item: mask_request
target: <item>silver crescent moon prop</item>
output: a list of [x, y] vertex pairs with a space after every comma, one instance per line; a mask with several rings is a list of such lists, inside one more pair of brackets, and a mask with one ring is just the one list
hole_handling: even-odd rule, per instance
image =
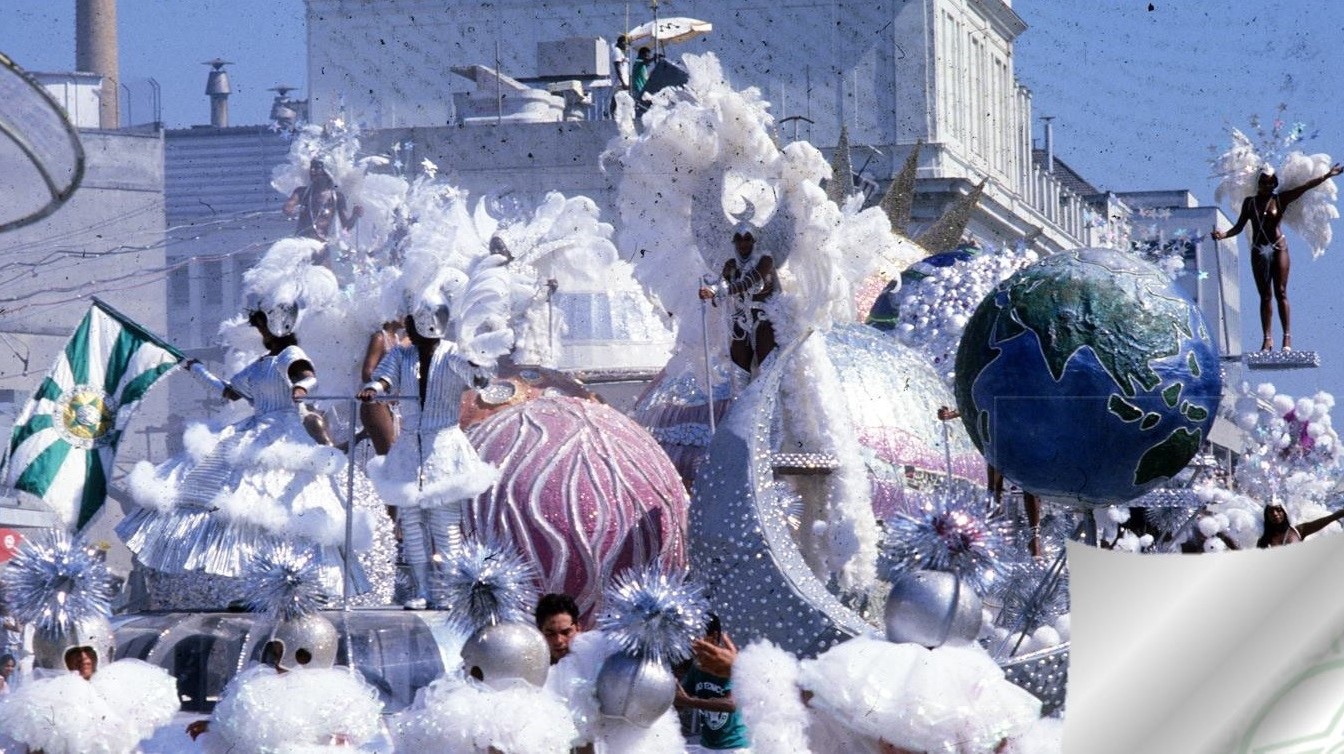
[[842, 603], [810, 569], [793, 538], [784, 511], [771, 486], [774, 473], [771, 460], [770, 427], [779, 398], [779, 387], [787, 363], [807, 337], [823, 337], [813, 332], [780, 350], [770, 366], [758, 375], [737, 399], [729, 414], [718, 427], [696, 481], [690, 519], [691, 571], [705, 584], [708, 600], [730, 631], [755, 639], [764, 638], [797, 655], [813, 656], [859, 633], [875, 633], [875, 627]]

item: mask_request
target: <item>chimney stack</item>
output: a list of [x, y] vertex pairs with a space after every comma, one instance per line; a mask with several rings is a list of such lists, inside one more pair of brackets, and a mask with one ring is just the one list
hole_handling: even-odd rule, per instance
[[1053, 131], [1052, 122], [1056, 116], [1044, 116], [1040, 119], [1044, 121], [1044, 134], [1046, 158], [1045, 159], [1047, 172], [1053, 175], [1055, 166], [1053, 143]]
[[100, 127], [104, 129], [116, 129], [120, 127], [119, 110], [119, 64], [118, 57], [116, 0], [76, 0], [76, 67], [79, 71], [100, 74], [103, 78], [99, 110]]
[[224, 128], [228, 126], [228, 98], [231, 93], [231, 89], [227, 72], [222, 68], [232, 62], [217, 58], [202, 64], [213, 67], [209, 73], [205, 93], [211, 98], [211, 126], [218, 128]]

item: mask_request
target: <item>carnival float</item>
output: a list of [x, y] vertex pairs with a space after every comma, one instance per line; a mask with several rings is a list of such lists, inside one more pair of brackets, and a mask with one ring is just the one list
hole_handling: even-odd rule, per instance
[[[194, 363], [100, 302], [91, 313], [89, 360], [124, 370], [94, 408], [55, 378], [15, 425], [7, 483], [53, 502], [69, 531], [31, 542], [3, 576], [6, 605], [37, 628], [42, 647], [32, 682], [0, 701], [1, 734], [16, 751], [320, 751], [684, 751], [673, 665], [689, 659], [712, 611], [742, 649], [732, 670], [733, 693], [757, 751], [1058, 751], [1070, 649], [1066, 540], [1137, 550], [1250, 543], [1263, 534], [1262, 506], [1282, 500], [1292, 520], [1322, 517], [1333, 498], [1320, 470], [1337, 458], [1328, 395], [1294, 401], [1266, 386], [1240, 388], [1237, 421], [1258, 440], [1230, 485], [1200, 471], [1201, 452], [1224, 393], [1217, 349], [1198, 308], [1172, 279], [1170, 261], [1107, 248], [1049, 255], [963, 243], [969, 198], [918, 234], [909, 231], [916, 153], [882, 198], [854, 190], [845, 138], [830, 160], [805, 140], [785, 143], [759, 90], [734, 88], [711, 53], [682, 58], [683, 84], [662, 89], [640, 117], [626, 95], [615, 100], [619, 131], [600, 159], [618, 187], [618, 216], [603, 218], [590, 198], [550, 193], [534, 207], [467, 195], [429, 162], [363, 152], [355, 123], [300, 124], [272, 183], [299, 215], [296, 237], [276, 241], [244, 279], [244, 311], [219, 327], [227, 364]], [[180, 367], [235, 407], [227, 418], [188, 427], [181, 455], [138, 466], [127, 482], [135, 508], [119, 527], [154, 609], [109, 616], [109, 581], [92, 548], [78, 539], [84, 487], [33, 485], [43, 447], [96, 440], [124, 422], [153, 379]], [[560, 368], [569, 316], [599, 295], [622, 329], [670, 332], [671, 356], [627, 417]], [[541, 592], [571, 594], [587, 629], [554, 666], [530, 611]], [[102, 667], [82, 680], [63, 671], [83, 648]], [[31, 720], [38, 695], [63, 709], [51, 727]], [[347, 244], [340, 227], [358, 217], [362, 243]], [[1125, 528], [1130, 505], [1145, 511], [1147, 529]]]

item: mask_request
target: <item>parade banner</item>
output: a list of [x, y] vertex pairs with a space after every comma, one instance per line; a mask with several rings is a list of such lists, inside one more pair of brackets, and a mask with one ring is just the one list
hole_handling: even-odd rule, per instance
[[41, 499], [69, 526], [79, 529], [89, 522], [103, 505], [119, 438], [150, 387], [184, 357], [180, 352], [96, 298], [71, 337], [64, 350], [16, 420], [10, 441], [4, 479], [7, 485]]

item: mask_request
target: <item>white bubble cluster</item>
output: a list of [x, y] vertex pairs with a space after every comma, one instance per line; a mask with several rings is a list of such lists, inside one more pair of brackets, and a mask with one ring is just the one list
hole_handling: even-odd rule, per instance
[[956, 351], [967, 323], [977, 307], [993, 288], [1019, 270], [1038, 260], [1038, 254], [1025, 248], [989, 249], [969, 259], [947, 267], [932, 268], [928, 276], [913, 282], [904, 282], [901, 288], [888, 294], [899, 298], [899, 317], [895, 333], [902, 342], [923, 352], [945, 380], [951, 383], [954, 373]]

